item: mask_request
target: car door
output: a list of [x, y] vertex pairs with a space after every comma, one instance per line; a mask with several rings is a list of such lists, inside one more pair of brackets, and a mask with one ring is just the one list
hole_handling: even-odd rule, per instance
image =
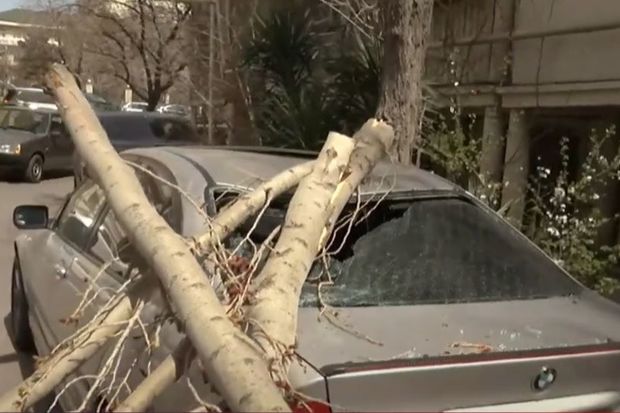
[[39, 277], [32, 287], [32, 291], [36, 299], [45, 310], [41, 316], [43, 324], [47, 327], [48, 335], [47, 339], [50, 344], [55, 345], [74, 331], [75, 326], [67, 322], [80, 300], [81, 284], [83, 280], [75, 277], [72, 271], [73, 264], [83, 252], [84, 246], [88, 241], [99, 216], [103, 209], [105, 199], [103, 191], [91, 181], [86, 181], [70, 198], [47, 236], [45, 248], [41, 251], [49, 265], [43, 271], [47, 274]]
[[69, 133], [66, 128], [60, 116], [52, 115], [48, 134], [50, 141], [50, 148], [46, 160], [46, 165], [51, 169], [68, 170], [72, 170], [72, 161], [74, 149], [74, 145]]

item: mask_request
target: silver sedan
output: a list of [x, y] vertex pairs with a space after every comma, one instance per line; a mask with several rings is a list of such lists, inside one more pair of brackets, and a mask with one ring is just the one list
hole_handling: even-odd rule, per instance
[[[515, 229], [460, 188], [420, 169], [379, 164], [344, 214], [354, 217], [352, 225], [342, 225], [330, 241], [328, 266], [334, 283], [321, 289], [322, 303], [317, 298], [317, 284], [322, 275], [320, 264], [312, 270], [302, 294], [297, 349], [300, 356], [289, 373], [292, 384], [300, 391], [326, 403], [312, 402], [313, 411], [522, 411], [611, 410], [620, 407], [620, 306], [583, 287]], [[48, 218], [45, 206], [24, 206], [16, 208], [13, 222], [24, 231], [15, 242], [12, 299], [12, 324], [18, 348], [44, 354], [73, 332], [76, 326], [62, 322], [77, 306], [85, 290], [103, 264], [113, 262], [96, 282], [106, 288], [78, 322], [80, 326], [126, 278], [127, 266], [118, 250], [125, 237], [100, 188], [87, 178], [70, 196], [57, 217]], [[150, 199], [171, 226], [185, 237], [205, 231], [204, 214], [214, 215], [226, 202], [289, 167], [304, 161], [305, 154], [272, 150], [160, 147], [125, 151], [122, 156], [179, 187], [195, 202], [140, 169], [136, 170]], [[133, 339], [124, 355], [123, 364], [138, 360], [129, 384], [135, 386], [182, 338], [174, 325], [165, 324], [149, 367], [143, 338]], [[154, 411], [190, 410], [195, 403], [186, 382], [181, 380], [154, 401]], [[261, 218], [251, 238], [260, 244], [283, 219], [287, 195], [275, 200]], [[60, 397], [65, 410], [78, 407], [88, 389], [87, 380], [78, 381]], [[196, 366], [188, 376], [205, 398], [211, 393]], [[144, 313], [146, 323], [161, 313], [159, 302], [150, 302]], [[97, 369], [102, 358], [89, 360], [77, 374], [87, 374]], [[320, 316], [320, 305], [327, 305], [332, 316]]]

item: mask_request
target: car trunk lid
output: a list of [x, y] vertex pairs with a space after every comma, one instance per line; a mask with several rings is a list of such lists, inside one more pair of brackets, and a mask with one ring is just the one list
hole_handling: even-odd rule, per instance
[[[620, 308], [588, 291], [577, 297], [560, 297], [535, 300], [439, 305], [339, 308], [336, 324], [318, 318], [315, 310], [303, 308], [300, 315], [300, 354], [326, 376], [332, 410], [397, 411], [428, 410], [437, 411], [518, 403], [582, 396], [572, 410], [609, 409], [620, 386], [620, 328]], [[538, 404], [534, 409], [552, 411], [560, 402], [546, 406]], [[321, 337], [320, 347], [316, 345], [316, 337]]]

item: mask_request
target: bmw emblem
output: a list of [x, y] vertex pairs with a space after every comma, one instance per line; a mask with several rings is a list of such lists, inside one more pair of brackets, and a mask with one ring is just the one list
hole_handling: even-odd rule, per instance
[[554, 383], [557, 377], [557, 373], [555, 369], [545, 366], [541, 368], [541, 369], [539, 374], [534, 378], [533, 383], [533, 388], [537, 391], [541, 391], [545, 390]]

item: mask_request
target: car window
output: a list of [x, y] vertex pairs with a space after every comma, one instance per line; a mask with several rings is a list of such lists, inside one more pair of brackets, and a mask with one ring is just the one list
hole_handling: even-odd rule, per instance
[[118, 117], [101, 117], [100, 121], [110, 140], [139, 141], [150, 140], [154, 139], [149, 129], [148, 124], [143, 117], [126, 117], [120, 116]]
[[167, 141], [176, 142], [198, 142], [199, 138], [190, 125], [186, 122], [180, 120], [167, 118], [153, 118], [150, 122], [151, 133], [157, 138]]
[[[334, 306], [376, 306], [519, 300], [578, 294], [583, 288], [565, 274], [557, 265], [515, 230], [498, 217], [463, 199], [457, 198], [421, 198], [407, 201], [385, 200], [380, 203], [370, 203], [356, 213], [358, 219], [354, 225], [345, 225], [336, 230], [327, 245], [327, 269], [323, 260], [317, 260], [302, 291], [301, 306], [317, 306], [317, 284], [328, 272], [334, 284], [322, 286], [321, 292], [324, 303]], [[252, 227], [254, 231], [250, 239], [258, 245], [284, 220], [288, 195], [276, 198], [255, 225], [253, 218], [245, 222], [231, 238], [232, 243], [240, 242]], [[235, 194], [220, 192], [214, 194], [218, 211], [225, 208]], [[352, 213], [355, 208], [351, 207], [343, 211], [343, 217]]]
[[[128, 238], [125, 233], [112, 210], [108, 207], [103, 218], [100, 222], [89, 247], [88, 252], [102, 264], [106, 265], [108, 271], [122, 277], [127, 273], [129, 258], [132, 251]], [[165, 221], [176, 231], [180, 230], [180, 217], [178, 211], [174, 207], [173, 199], [175, 195], [173, 188], [154, 179], [147, 173], [140, 169], [136, 169], [135, 171], [148, 199]], [[147, 166], [142, 165], [153, 173], [158, 172]]]
[[122, 117], [103, 117], [100, 119], [103, 127], [111, 140], [136, 141], [134, 142], [160, 140], [174, 142], [198, 142], [199, 138], [191, 126], [186, 122], [174, 119], [142, 116]]
[[[582, 289], [546, 256], [513, 229], [494, 215], [462, 199], [446, 198], [409, 201], [385, 201], [377, 206], [365, 220], [352, 227], [348, 232], [346, 228], [332, 236], [328, 269], [334, 284], [322, 289], [322, 296], [327, 304], [335, 306], [358, 306], [401, 305], [518, 300], [577, 294]], [[316, 285], [307, 282], [302, 299], [302, 305], [316, 305]], [[313, 279], [326, 269], [316, 264], [309, 279]]]
[[56, 223], [56, 232], [67, 241], [82, 249], [88, 249], [89, 238], [92, 232], [95, 222], [105, 203], [105, 197], [103, 192], [94, 182], [89, 180], [79, 187], [70, 199], [61, 214]]
[[22, 109], [0, 109], [0, 128], [21, 130], [36, 133], [44, 133], [48, 130], [50, 116], [48, 114]]
[[104, 218], [96, 231], [92, 245], [89, 252], [106, 266], [107, 271], [123, 277], [129, 267], [127, 256], [130, 250], [130, 246], [128, 238], [126, 235], [112, 210], [108, 210]]
[[51, 120], [50, 127], [50, 133], [56, 131], [58, 131], [60, 137], [64, 138], [68, 138], [70, 137], [68, 132], [61, 118], [59, 117], [54, 116]]

